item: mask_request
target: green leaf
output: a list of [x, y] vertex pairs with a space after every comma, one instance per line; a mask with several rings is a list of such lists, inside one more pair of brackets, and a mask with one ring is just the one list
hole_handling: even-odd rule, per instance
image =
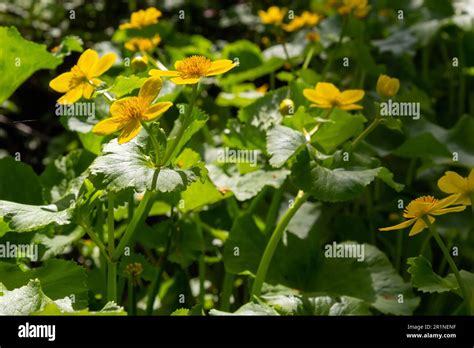
[[18, 232], [26, 232], [36, 230], [47, 226], [51, 224], [60, 225], [69, 225], [72, 214], [72, 208], [67, 208], [65, 209], [58, 204], [42, 205], [30, 205], [22, 204], [6, 201], [0, 201], [0, 215], [9, 225], [12, 230]]
[[292, 169], [292, 179], [295, 185], [302, 190], [310, 193], [315, 198], [322, 201], [333, 202], [345, 201], [353, 199], [359, 196], [371, 182], [378, 178], [394, 189], [399, 192], [403, 189], [403, 185], [396, 183], [393, 179], [393, 174], [384, 167], [380, 167], [372, 169], [345, 169], [341, 168], [331, 169], [326, 168], [319, 165], [313, 161], [308, 161], [308, 153], [302, 153], [298, 158]]
[[215, 165], [208, 165], [209, 176], [215, 185], [220, 189], [226, 189], [233, 192], [237, 200], [242, 201], [247, 200], [257, 195], [259, 191], [268, 185], [278, 189], [284, 182], [290, 171], [286, 169], [272, 170], [266, 170], [260, 169], [241, 175], [235, 167], [231, 168], [228, 174]]
[[267, 132], [267, 152], [272, 156], [269, 161], [272, 166], [278, 168], [285, 164], [288, 159], [294, 155], [301, 146], [305, 144], [306, 141], [304, 135], [300, 132], [284, 126], [278, 125]]
[[215, 316], [237, 315], [240, 316], [279, 316], [278, 312], [271, 307], [263, 303], [255, 303], [251, 302], [245, 304], [233, 313], [226, 312], [213, 309], [209, 312], [210, 315]]
[[46, 250], [41, 258], [42, 261], [46, 260], [55, 256], [60, 255], [69, 247], [75, 242], [84, 236], [85, 232], [81, 227], [76, 227], [71, 233], [64, 235], [56, 235], [50, 238], [46, 235], [42, 234], [37, 234], [34, 239], [34, 243], [35, 242], [46, 247]]
[[58, 48], [58, 51], [53, 54], [56, 56], [62, 58], [71, 54], [71, 52], [82, 52], [83, 50], [83, 40], [77, 36], [73, 35], [69, 35], [71, 36], [66, 36], [62, 41]]
[[441, 157], [448, 158], [453, 156], [448, 150], [445, 145], [435, 138], [432, 134], [428, 133], [424, 133], [412, 138], [407, 139], [400, 147], [393, 151], [394, 154], [402, 157], [415, 158], [426, 158]]
[[[43, 202], [41, 182], [38, 177], [30, 166], [19, 161], [15, 161], [12, 157], [8, 156], [0, 159], [0, 196], [3, 200], [28, 204], [42, 204]], [[29, 189], [24, 189], [26, 184]]]
[[61, 63], [61, 59], [54, 56], [46, 50], [46, 46], [35, 43], [24, 39], [15, 27], [0, 27], [0, 42], [2, 43], [0, 47], [0, 76], [2, 76], [0, 83], [0, 104], [12, 95], [17, 88], [36, 71], [42, 69], [54, 69]]
[[244, 82], [245, 81], [253, 81], [263, 76], [270, 74], [274, 72], [284, 65], [285, 61], [284, 59], [273, 57], [266, 61], [262, 64], [257, 67], [249, 69], [243, 72], [239, 72], [239, 67], [235, 68], [235, 73], [226, 75], [218, 81], [221, 85], [228, 86]]
[[58, 305], [58, 301], [54, 301], [54, 303], [50, 303], [45, 306], [42, 310], [34, 312], [30, 315], [39, 316], [126, 316], [127, 314], [124, 309], [124, 308], [117, 305], [113, 302], [109, 302], [99, 311], [91, 311], [88, 309], [84, 309], [76, 311], [65, 310], [65, 308]]
[[259, 47], [253, 43], [247, 40], [239, 40], [228, 44], [223, 48], [222, 53], [222, 58], [233, 60], [238, 57], [239, 62], [239, 66], [233, 69], [227, 73], [227, 77], [231, 74], [240, 73], [251, 69], [256, 68], [261, 66], [263, 62], [263, 55]]
[[109, 92], [113, 93], [117, 99], [129, 94], [142, 86], [146, 79], [147, 78], [142, 78], [135, 75], [125, 76], [121, 76], [121, 75], [116, 78], [113, 86], [109, 90]]
[[198, 259], [201, 254], [202, 254], [204, 241], [198, 231], [195, 224], [185, 221], [179, 220], [177, 231], [173, 231], [172, 240], [168, 259], [172, 262], [180, 264], [183, 268], [187, 268], [193, 262]]
[[428, 293], [440, 293], [450, 291], [459, 288], [459, 286], [455, 278], [448, 277], [444, 278], [433, 272], [431, 263], [423, 256], [409, 258], [407, 262], [410, 266], [407, 271], [411, 276], [411, 282], [414, 287], [423, 292]]
[[[103, 147], [103, 155], [97, 157], [90, 167], [91, 175], [96, 178], [98, 183], [105, 185], [110, 190], [117, 192], [129, 187], [133, 187], [138, 192], [143, 192], [146, 190], [156, 190], [162, 192], [170, 192], [183, 190], [191, 183], [197, 180], [204, 171], [203, 167], [200, 163], [189, 169], [183, 170], [165, 167], [161, 168], [156, 168], [146, 150], [146, 142], [148, 138], [144, 130], [139, 136], [127, 143], [120, 145], [115, 138]], [[153, 179], [154, 175], [157, 175], [156, 185], [152, 187]]]
[[359, 134], [363, 131], [366, 120], [364, 116], [360, 114], [353, 115], [345, 111], [337, 109], [334, 109], [330, 117], [331, 122], [324, 123], [314, 136], [314, 142], [315, 146], [323, 150], [327, 154], [333, 153], [339, 146], [354, 136]]
[[87, 306], [88, 300], [87, 277], [85, 268], [78, 266], [75, 262], [53, 259], [44, 262], [41, 267], [23, 271], [15, 264], [0, 262], [0, 277], [1, 281], [6, 288], [10, 290], [15, 289], [28, 284], [31, 279], [38, 279], [41, 283], [43, 292], [51, 299], [61, 299], [65, 297], [69, 297], [74, 299], [73, 304], [75, 308], [83, 308]]

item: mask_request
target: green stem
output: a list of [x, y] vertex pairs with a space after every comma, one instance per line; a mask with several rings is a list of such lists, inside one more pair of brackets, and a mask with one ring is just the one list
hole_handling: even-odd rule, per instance
[[136, 302], [135, 289], [133, 281], [133, 276], [129, 275], [127, 280], [128, 282], [128, 297], [129, 305], [128, 312], [129, 316], [136, 316]]
[[230, 273], [226, 272], [225, 273], [223, 287], [223, 288], [220, 300], [220, 310], [225, 311], [229, 311], [230, 307], [230, 299], [232, 295], [234, 283], [234, 275]]
[[[321, 125], [322, 124], [318, 122], [310, 131], [308, 134], [310, 138], [316, 133]], [[336, 107], [331, 107], [326, 114], [322, 117], [327, 120], [331, 117], [330, 116], [335, 108]]]
[[[151, 207], [151, 199], [154, 193], [150, 190], [147, 190], [144, 195], [131, 221], [128, 225], [120, 241], [111, 258], [114, 262], [118, 260], [122, 254], [125, 248], [134, 234], [138, 226], [145, 218], [148, 212]], [[152, 185], [153, 189], [156, 185], [156, 182], [159, 172], [160, 171], [156, 170], [153, 179]]]
[[289, 223], [295, 214], [303, 204], [309, 198], [309, 194], [299, 191], [293, 205], [285, 213], [277, 225], [266, 247], [259, 265], [252, 289], [251, 297], [260, 295], [263, 284], [266, 277], [269, 266], [274, 253], [283, 235], [283, 234]]
[[205, 255], [201, 254], [199, 258], [198, 264], [199, 272], [199, 303], [201, 303], [204, 307], [205, 295], [205, 282], [206, 272]]
[[268, 212], [265, 223], [265, 227], [264, 234], [266, 238], [270, 236], [270, 232], [274, 227], [278, 216], [280, 205], [281, 199], [283, 195], [283, 185], [278, 189], [277, 189], [272, 198], [272, 199]]
[[[111, 256], [114, 254], [115, 245], [114, 222], [114, 196], [112, 192], [108, 192], [108, 214], [107, 218], [108, 230], [108, 255]], [[117, 302], [117, 263], [109, 258], [108, 265], [108, 279], [107, 283], [108, 295], [108, 301]]]
[[434, 238], [442, 251], [452, 270], [455, 276], [461, 290], [462, 296], [464, 300], [465, 305], [467, 314], [471, 315], [471, 310], [469, 294], [468, 295], [467, 289], [461, 277], [458, 269], [447, 248], [445, 244], [436, 230], [434, 226], [427, 217], [423, 217], [423, 220], [430, 230]]
[[87, 234], [91, 239], [99, 248], [101, 254], [105, 256], [108, 262], [110, 259], [107, 250], [102, 242], [96, 233], [85, 223], [80, 223], [80, 226], [85, 230]]
[[315, 50], [314, 46], [312, 45], [307, 54], [305, 60], [303, 64], [302, 69], [307, 69], [312, 58]]
[[159, 144], [156, 138], [150, 128], [146, 123], [142, 121], [141, 124], [143, 128], [144, 128], [148, 135], [151, 140], [155, 150], [155, 164], [158, 165], [160, 164], [159, 159], [159, 148], [160, 150]]
[[293, 76], [296, 76], [294, 70], [293, 65], [290, 58], [285, 41], [282, 41], [282, 45], [287, 61], [290, 66], [290, 69]]
[[198, 83], [193, 85], [192, 95], [189, 106], [186, 111], [187, 111], [183, 118], [183, 120], [181, 124], [177, 134], [171, 142], [171, 146], [168, 147], [166, 152], [165, 157], [162, 163], [166, 166], [172, 157], [177, 148], [187, 126], [193, 110], [194, 106], [198, 93]]
[[354, 150], [363, 139], [368, 136], [371, 132], [377, 128], [381, 121], [382, 120], [378, 117], [376, 117], [368, 127], [351, 143], [351, 149]]

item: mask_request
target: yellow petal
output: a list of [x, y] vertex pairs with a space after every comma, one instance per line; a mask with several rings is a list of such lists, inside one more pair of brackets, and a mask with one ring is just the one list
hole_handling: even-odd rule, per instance
[[83, 85], [83, 94], [84, 98], [89, 99], [90, 99], [94, 91], [95, 90], [93, 86], [87, 83]]
[[436, 212], [437, 210], [442, 209], [449, 206], [453, 204], [458, 200], [461, 195], [459, 194], [454, 194], [440, 200], [432, 206], [429, 210], [430, 214], [432, 212]]
[[139, 92], [138, 96], [142, 98], [147, 105], [151, 104], [151, 103], [158, 95], [161, 89], [162, 85], [162, 81], [160, 77], [149, 77], [144, 83], [140, 89]]
[[124, 116], [128, 115], [127, 114], [127, 108], [130, 103], [131, 100], [138, 98], [136, 97], [127, 97], [114, 101], [110, 107], [110, 114], [115, 117]]
[[303, 91], [303, 95], [309, 100], [315, 103], [322, 104], [326, 104], [328, 103], [328, 99], [320, 96], [316, 91], [315, 89], [304, 89]]
[[379, 228], [380, 231], [390, 231], [394, 230], [403, 229], [412, 225], [416, 220], [417, 219], [411, 219], [403, 222], [394, 226], [382, 228]]
[[58, 103], [61, 104], [70, 104], [74, 103], [82, 97], [83, 93], [83, 85], [81, 84], [72, 89], [60, 98], [58, 99]]
[[142, 115], [142, 119], [145, 121], [152, 121], [165, 112], [174, 104], [170, 102], [160, 102], [149, 107]]
[[334, 107], [332, 104], [312, 104], [309, 106], [313, 107], [316, 107], [326, 109]]
[[175, 77], [170, 79], [173, 83], [178, 84], [195, 84], [199, 82], [199, 78], [189, 78]]
[[120, 144], [127, 143], [138, 135], [141, 129], [141, 125], [139, 121], [137, 120], [132, 120], [127, 123], [123, 129], [118, 139], [118, 143]]
[[440, 209], [436, 211], [429, 213], [432, 215], [439, 216], [437, 215], [442, 215], [453, 212], [459, 212], [465, 210], [466, 206], [457, 206], [455, 207]]
[[352, 104], [360, 100], [364, 97], [364, 92], [365, 91], [356, 89], [354, 90], [347, 90], [342, 92], [337, 98], [337, 99], [340, 103], [345, 105]]
[[149, 75], [154, 76], [160, 77], [163, 76], [173, 76], [171, 77], [179, 76], [179, 72], [178, 71], [164, 70], [152, 69], [149, 71]]
[[440, 190], [446, 193], [465, 193], [468, 188], [468, 179], [461, 176], [457, 173], [452, 171], [447, 171], [444, 176], [441, 177], [438, 181], [438, 186]]
[[87, 75], [91, 70], [91, 69], [98, 61], [99, 60], [97, 52], [91, 49], [87, 49], [87, 50], [83, 52], [79, 58], [77, 65], [81, 71]]
[[[428, 227], [424, 221], [420, 218], [416, 220], [416, 222], [411, 229], [409, 233], [409, 236], [413, 236], [420, 233], [426, 228]], [[429, 216], [428, 217], [431, 223], [432, 222], [435, 221], [433, 220], [435, 219]]]
[[212, 76], [224, 73], [235, 67], [235, 65], [232, 60], [225, 59], [221, 59], [212, 62], [210, 67], [206, 74], [206, 76]]
[[105, 71], [109, 70], [117, 58], [117, 56], [113, 53], [108, 53], [99, 59], [91, 69], [90, 72], [90, 77], [96, 77], [102, 75]]
[[54, 90], [61, 93], [66, 93], [70, 88], [70, 84], [72, 77], [73, 79], [74, 74], [70, 72], [66, 72], [58, 76], [49, 83], [49, 86]]
[[472, 193], [474, 193], [474, 169], [471, 169], [469, 176], [467, 178], [469, 191]]
[[111, 117], [101, 121], [94, 126], [92, 130], [94, 134], [104, 135], [108, 135], [113, 133], [119, 130], [125, 126], [127, 121], [123, 118], [119, 117]]
[[341, 110], [358, 110], [363, 109], [363, 107], [357, 104], [352, 104], [348, 105], [344, 105], [339, 107]]
[[316, 85], [315, 89], [318, 96], [324, 98], [332, 100], [334, 100], [339, 96], [340, 92], [338, 88], [334, 85], [332, 83], [320, 82]]

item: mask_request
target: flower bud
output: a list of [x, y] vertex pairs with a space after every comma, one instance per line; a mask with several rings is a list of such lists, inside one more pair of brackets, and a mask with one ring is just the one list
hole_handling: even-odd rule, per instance
[[284, 99], [280, 104], [279, 109], [280, 113], [284, 116], [289, 115], [293, 115], [295, 110], [295, 106], [294, 102], [290, 99]]
[[395, 96], [397, 93], [399, 89], [400, 85], [399, 80], [396, 78], [392, 78], [386, 75], [380, 75], [377, 82], [376, 90], [378, 95], [385, 98], [389, 98]]
[[148, 65], [148, 60], [146, 57], [142, 56], [137, 56], [133, 58], [131, 64], [133, 71], [138, 72], [145, 71]]

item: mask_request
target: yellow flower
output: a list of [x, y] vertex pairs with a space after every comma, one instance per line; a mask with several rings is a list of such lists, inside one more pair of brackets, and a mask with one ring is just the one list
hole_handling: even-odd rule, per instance
[[94, 91], [94, 86], [100, 85], [103, 82], [97, 78], [107, 71], [113, 64], [117, 58], [114, 53], [108, 53], [99, 59], [97, 52], [91, 49], [87, 49], [78, 59], [77, 65], [74, 65], [70, 71], [62, 74], [50, 81], [49, 86], [54, 90], [61, 93], [65, 93], [62, 97], [58, 99], [58, 103], [63, 104], [71, 104], [83, 97], [89, 100]]
[[400, 85], [399, 80], [396, 78], [392, 78], [387, 75], [381, 74], [378, 79], [376, 87], [377, 94], [378, 94], [382, 97], [388, 98], [392, 97], [396, 95], [399, 89]]
[[445, 172], [445, 175], [438, 180], [438, 186], [441, 191], [458, 196], [457, 204], [471, 205], [470, 197], [474, 192], [474, 169], [471, 169], [470, 173], [467, 177], [463, 177], [456, 173], [451, 171]]
[[122, 24], [118, 27], [121, 29], [130, 29], [134, 28], [138, 29], [150, 25], [158, 23], [158, 18], [162, 16], [162, 12], [151, 6], [150, 8], [132, 13], [130, 20], [130, 22]]
[[320, 40], [320, 34], [316, 32], [311, 31], [307, 33], [305, 37], [308, 41], [313, 42], [321, 41]]
[[157, 34], [151, 38], [147, 38], [139, 37], [133, 38], [127, 41], [124, 46], [127, 49], [134, 52], [137, 51], [149, 51], [156, 47], [161, 42], [161, 38], [159, 34]]
[[266, 10], [268, 11], [259, 10], [258, 14], [263, 24], [272, 24], [279, 25], [282, 23], [285, 16], [287, 12], [287, 8], [280, 8], [276, 6], [271, 6], [271, 7]]
[[128, 142], [138, 135], [141, 129], [141, 122], [148, 122], [156, 119], [171, 107], [174, 104], [170, 102], [160, 102], [152, 105], [153, 100], [158, 96], [162, 86], [162, 80], [158, 77], [153, 77], [147, 79], [139, 91], [138, 96], [127, 97], [116, 101], [111, 105], [110, 110], [111, 117], [101, 121], [94, 126], [93, 133], [101, 135], [108, 135], [116, 132], [122, 130], [117, 143], [122, 144]]
[[359, 89], [347, 90], [342, 92], [335, 86], [332, 83], [320, 82], [316, 84], [315, 89], [304, 89], [303, 94], [309, 100], [315, 103], [310, 106], [321, 108], [331, 108], [336, 107], [343, 110], [353, 110], [362, 109], [362, 106], [355, 103], [364, 97], [364, 91]]
[[175, 62], [175, 71], [167, 70], [161, 70], [153, 69], [149, 72], [151, 76], [171, 76], [171, 81], [177, 84], [197, 84], [200, 78], [205, 77], [212, 76], [224, 73], [236, 66], [237, 64], [230, 60], [224, 59], [213, 61], [203, 56], [192, 56]]
[[305, 26], [311, 27], [316, 25], [321, 19], [321, 18], [318, 14], [312, 13], [308, 11], [304, 11], [301, 16], [296, 16], [287, 24], [283, 24], [282, 26], [285, 31], [292, 32], [302, 28]]
[[343, 5], [338, 8], [338, 13], [342, 15], [353, 13], [357, 18], [361, 18], [365, 17], [368, 13], [371, 7], [368, 4], [368, 0], [343, 0]]
[[458, 195], [453, 195], [440, 200], [436, 199], [432, 196], [422, 196], [410, 202], [406, 208], [403, 215], [407, 220], [397, 225], [378, 229], [381, 231], [388, 231], [406, 228], [413, 225], [408, 236], [413, 236], [423, 231], [427, 226], [423, 219], [425, 216], [432, 224], [435, 220], [434, 216], [442, 215], [447, 213], [464, 211], [463, 210], [467, 207], [463, 206], [448, 207], [456, 202]]

